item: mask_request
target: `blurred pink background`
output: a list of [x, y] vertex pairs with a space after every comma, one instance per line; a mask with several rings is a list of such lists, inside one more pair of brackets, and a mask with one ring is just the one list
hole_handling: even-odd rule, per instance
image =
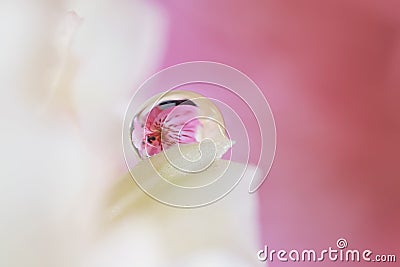
[[[337, 238], [346, 238], [351, 249], [370, 249], [375, 253], [400, 254], [400, 213], [400, 169], [399, 164], [400, 104], [400, 1], [297, 1], [293, 0], [273, 1], [230, 1], [226, 0], [188, 1], [158, 1], [166, 10], [168, 21], [166, 49], [160, 69], [178, 63], [195, 60], [209, 60], [228, 64], [242, 71], [252, 78], [263, 91], [269, 102], [275, 116], [277, 131], [277, 148], [275, 161], [269, 176], [259, 192], [260, 208], [259, 212], [262, 231], [260, 247], [266, 244], [273, 249], [322, 249], [335, 246]], [[285, 265], [277, 261], [273, 261], [270, 266]], [[297, 266], [313, 265], [308, 263], [291, 263]], [[335, 266], [352, 265], [348, 263], [336, 262]], [[385, 264], [396, 267], [398, 263]]]

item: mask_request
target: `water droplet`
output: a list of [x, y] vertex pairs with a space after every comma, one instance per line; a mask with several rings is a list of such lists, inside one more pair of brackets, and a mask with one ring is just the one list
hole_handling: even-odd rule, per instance
[[168, 148], [178, 144], [183, 144], [200, 143], [205, 139], [213, 141], [216, 147], [217, 153], [217, 157], [221, 157], [231, 146], [232, 143], [228, 137], [221, 112], [211, 99], [191, 91], [175, 90], [156, 95], [147, 100], [134, 116], [131, 125], [131, 140], [134, 148], [142, 159], [155, 155]]

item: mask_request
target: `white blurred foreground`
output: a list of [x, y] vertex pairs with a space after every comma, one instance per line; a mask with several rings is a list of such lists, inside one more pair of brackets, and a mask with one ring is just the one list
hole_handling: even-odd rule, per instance
[[178, 209], [165, 206], [147, 197], [133, 182], [129, 176], [116, 180], [125, 172], [121, 144], [121, 132], [123, 113], [135, 86], [153, 71], [161, 55], [165, 30], [163, 13], [155, 7], [143, 1], [102, 1], [3, 1], [0, 5], [0, 31], [3, 37], [0, 43], [0, 94], [1, 138], [0, 203], [2, 209], [0, 235], [0, 266], [94, 266], [255, 266], [258, 234], [255, 196], [247, 194], [248, 181], [244, 181], [225, 199], [208, 207], [191, 210]]

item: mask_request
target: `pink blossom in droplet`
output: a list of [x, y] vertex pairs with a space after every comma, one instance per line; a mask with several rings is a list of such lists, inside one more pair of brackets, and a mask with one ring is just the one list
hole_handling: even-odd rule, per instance
[[132, 138], [134, 145], [138, 148], [140, 156], [145, 157], [152, 156], [178, 143], [187, 144], [196, 142], [196, 133], [200, 123], [197, 117], [198, 113], [197, 111], [198, 107], [190, 105], [180, 105], [163, 109], [158, 106], [154, 107], [148, 114], [145, 123], [141, 123], [138, 119], [134, 119], [134, 130], [132, 134]]

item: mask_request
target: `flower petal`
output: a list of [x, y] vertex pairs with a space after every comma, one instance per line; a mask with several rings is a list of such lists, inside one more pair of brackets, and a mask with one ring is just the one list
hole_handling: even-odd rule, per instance
[[194, 106], [186, 105], [178, 105], [178, 106], [167, 109], [162, 112], [159, 116], [165, 116], [164, 122], [162, 126], [162, 140], [163, 146], [167, 146], [165, 148], [177, 143], [182, 143], [184, 144], [196, 142], [196, 133], [198, 128], [200, 124], [198, 117], [198, 108]]

